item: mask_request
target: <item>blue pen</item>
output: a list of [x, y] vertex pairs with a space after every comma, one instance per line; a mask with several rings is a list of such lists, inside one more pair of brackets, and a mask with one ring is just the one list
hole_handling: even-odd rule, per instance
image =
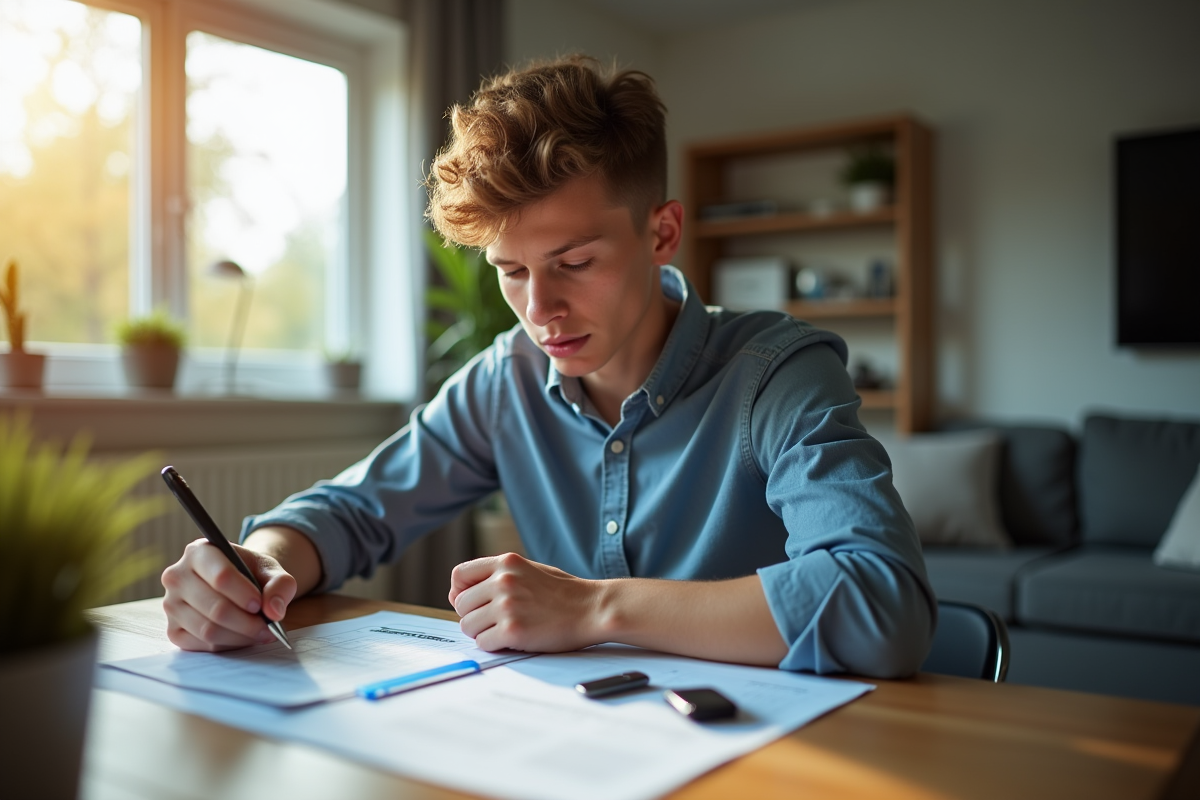
[[362, 686], [355, 691], [358, 696], [371, 700], [378, 700], [402, 692], [480, 672], [482, 667], [474, 660], [466, 660], [460, 662]]

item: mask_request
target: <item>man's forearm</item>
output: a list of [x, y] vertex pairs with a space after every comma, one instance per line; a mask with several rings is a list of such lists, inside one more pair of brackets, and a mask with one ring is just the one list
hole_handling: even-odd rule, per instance
[[302, 596], [309, 593], [320, 584], [322, 577], [322, 566], [318, 552], [309, 538], [296, 529], [284, 526], [266, 526], [251, 533], [243, 543], [245, 547], [270, 556], [276, 559], [284, 569], [296, 579], [298, 586], [297, 596]]
[[596, 622], [600, 641], [612, 641], [696, 657], [753, 665], [777, 666], [789, 649], [772, 618], [759, 576], [751, 575], [743, 578], [714, 582], [643, 579], [618, 579], [597, 582]]

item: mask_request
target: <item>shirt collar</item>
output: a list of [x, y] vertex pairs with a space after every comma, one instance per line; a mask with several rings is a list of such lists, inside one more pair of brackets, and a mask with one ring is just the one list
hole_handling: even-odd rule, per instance
[[[660, 355], [653, 369], [638, 391], [646, 396], [648, 408], [657, 416], [665, 410], [682, 386], [701, 353], [706, 340], [709, 321], [707, 309], [699, 299], [690, 281], [676, 268], [668, 265], [660, 268], [660, 276], [663, 292], [666, 297], [680, 302], [680, 309]], [[586, 395], [578, 378], [562, 375], [550, 363], [545, 390], [550, 397], [556, 394], [569, 405], [583, 408], [588, 405]]]

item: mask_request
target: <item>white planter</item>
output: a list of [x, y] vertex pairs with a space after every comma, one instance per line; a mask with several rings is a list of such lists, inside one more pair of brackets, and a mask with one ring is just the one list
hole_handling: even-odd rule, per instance
[[35, 354], [22, 351], [18, 352], [11, 351], [0, 355], [0, 388], [29, 389], [43, 389], [46, 356], [42, 354]]
[[70, 641], [28, 651], [0, 656], [0, 718], [5, 728], [4, 744], [0, 749], [0, 778], [3, 782], [3, 796], [12, 798], [75, 799], [78, 792], [83, 747], [95, 665], [98, 636], [94, 629], [87, 634]]
[[874, 212], [887, 205], [890, 200], [890, 187], [885, 184], [876, 182], [854, 183], [850, 188], [850, 195], [849, 200], [851, 209], [856, 212], [862, 214]]

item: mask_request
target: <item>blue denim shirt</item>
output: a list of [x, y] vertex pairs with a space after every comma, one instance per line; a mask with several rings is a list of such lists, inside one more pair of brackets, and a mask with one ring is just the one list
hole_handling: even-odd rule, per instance
[[625, 400], [615, 428], [599, 418], [577, 378], [561, 376], [518, 325], [448, 380], [434, 399], [414, 412], [409, 424], [339, 476], [293, 496], [271, 512], [246, 519], [242, 535], [269, 523], [293, 526], [313, 540], [324, 566], [323, 591], [399, 556], [410, 543], [496, 489], [503, 489], [529, 557], [587, 579], [642, 577], [707, 581], [759, 573], [772, 615], [789, 648], [780, 668], [896, 677], [916, 671], [927, 653], [936, 607], [913, 526], [892, 484], [889, 458], [857, 420], [858, 399], [845, 370], [846, 347], [840, 338], [777, 312], [734, 313], [704, 306], [680, 272], [664, 266], [663, 288], [682, 305], [657, 364], [640, 389]]

